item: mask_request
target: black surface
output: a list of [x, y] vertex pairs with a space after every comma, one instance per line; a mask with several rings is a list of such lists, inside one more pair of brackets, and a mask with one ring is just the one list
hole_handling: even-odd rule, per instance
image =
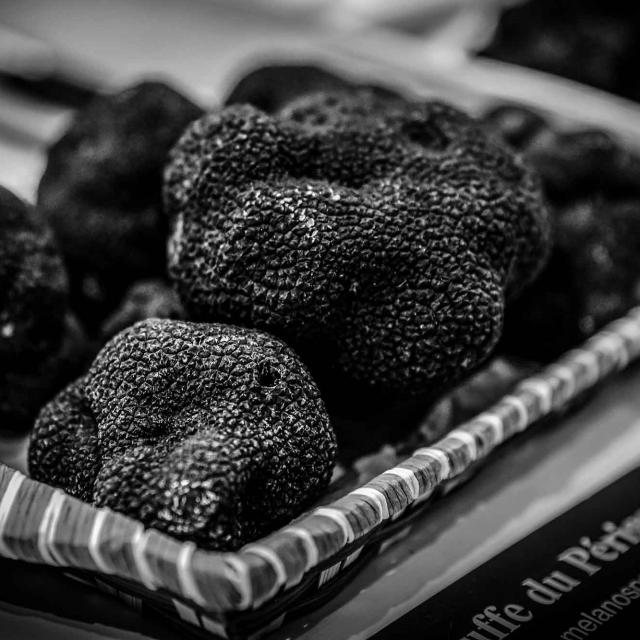
[[[93, 632], [93, 637], [130, 638], [132, 633], [156, 640], [175, 640], [182, 637], [165, 623], [149, 616], [143, 617], [136, 611], [117, 599], [103, 594], [66, 576], [58, 569], [0, 558], [0, 639], [5, 640], [16, 638], [46, 638], [50, 640], [69, 640], [72, 628]], [[17, 614], [23, 617], [16, 632], [21, 635], [14, 635], [7, 614]], [[38, 618], [46, 622], [42, 628], [38, 623]]]
[[[569, 639], [630, 637], [621, 634], [631, 627], [640, 610], [640, 544], [626, 545], [629, 549], [613, 560], [611, 546], [607, 549], [608, 562], [590, 557], [589, 564], [601, 568], [592, 575], [557, 558], [566, 550], [581, 545], [585, 536], [592, 542], [603, 535], [602, 523], [610, 521], [617, 525], [639, 510], [640, 500], [637, 489], [640, 478], [640, 469], [636, 469], [509, 548], [394, 622], [374, 637], [378, 640], [409, 637], [420, 629], [432, 640], [473, 638], [477, 640], [487, 640], [499, 637], [474, 625], [473, 618], [482, 613], [492, 606], [504, 617], [503, 611], [508, 604], [520, 605], [524, 609], [518, 615], [532, 618], [511, 629], [497, 622], [493, 623], [494, 630], [509, 639], [540, 638], [565, 638]], [[536, 603], [527, 594], [528, 588], [522, 584], [527, 578], [540, 582], [557, 570], [575, 582], [566, 594], [556, 589], [556, 601], [549, 604]], [[638, 586], [636, 595], [625, 606], [619, 597], [616, 607], [607, 606], [607, 610], [617, 612], [604, 622], [605, 616], [593, 611], [605, 601], [610, 601], [635, 578]], [[587, 614], [593, 618], [590, 624], [584, 622], [581, 632], [566, 633], [581, 620], [589, 620]], [[473, 636], [472, 632], [485, 634]]]

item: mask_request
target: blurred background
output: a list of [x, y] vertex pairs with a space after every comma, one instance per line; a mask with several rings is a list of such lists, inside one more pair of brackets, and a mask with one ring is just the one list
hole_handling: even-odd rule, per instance
[[387, 75], [391, 81], [472, 103], [478, 94], [535, 103], [554, 103], [586, 120], [601, 124], [602, 105], [597, 91], [591, 92], [586, 102], [571, 81], [554, 82], [554, 74], [636, 100], [640, 93], [637, 79], [639, 11], [631, 2], [587, 0], [358, 0], [106, 0], [3, 0], [0, 4], [0, 169], [3, 183], [25, 197], [32, 197], [42, 164], [42, 146], [57, 136], [72, 109], [96, 91], [117, 89], [144, 76], [163, 76], [206, 106], [216, 104], [241, 72], [272, 60], [321, 61], [363, 75]]
[[85, 98], [83, 91], [104, 91], [120, 87], [147, 75], [164, 76], [206, 105], [216, 103], [237, 74], [268, 59], [296, 59], [341, 54], [373, 59], [397, 59], [408, 68], [420, 69], [424, 60], [448, 65], [468, 49], [486, 40], [495, 25], [501, 3], [495, 0], [400, 0], [394, 3], [383, 0], [189, 0], [178, 2], [150, 0], [5, 0], [0, 3], [0, 135], [2, 147], [0, 170], [5, 184], [27, 197], [32, 194], [41, 158], [34, 152], [41, 143], [51, 140], [64, 125], [69, 109]]

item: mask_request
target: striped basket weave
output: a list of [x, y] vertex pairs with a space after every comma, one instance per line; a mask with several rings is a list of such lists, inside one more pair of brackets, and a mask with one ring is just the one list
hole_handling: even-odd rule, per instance
[[340, 584], [340, 575], [362, 563], [425, 506], [427, 499], [456, 483], [500, 445], [552, 413], [565, 408], [598, 383], [640, 356], [640, 307], [636, 308], [542, 371], [520, 382], [512, 393], [505, 396], [491, 408], [455, 429], [434, 445], [416, 450], [411, 457], [326, 506], [318, 507], [274, 533], [233, 553], [208, 552], [175, 540], [122, 515], [88, 505], [52, 487], [30, 480], [18, 471], [0, 465], [0, 554], [5, 557], [63, 567], [90, 581], [129, 596], [204, 633], [243, 638], [276, 625], [300, 602]]

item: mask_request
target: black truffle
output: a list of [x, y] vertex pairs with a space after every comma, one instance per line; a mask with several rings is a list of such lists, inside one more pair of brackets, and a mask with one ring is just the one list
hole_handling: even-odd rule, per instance
[[374, 416], [391, 402], [432, 395], [476, 368], [491, 353], [501, 333], [505, 300], [535, 277], [547, 253], [548, 223], [536, 180], [516, 156], [491, 139], [477, 123], [450, 106], [436, 102], [410, 102], [397, 98], [383, 98], [366, 90], [335, 94], [316, 94], [292, 103], [273, 117], [249, 106], [232, 106], [194, 122], [173, 149], [165, 177], [166, 210], [172, 219], [168, 270], [190, 318], [201, 320], [222, 320], [269, 331], [287, 340], [302, 356], [322, 388], [331, 412], [342, 415]]
[[618, 202], [599, 199], [585, 199], [557, 209], [554, 215], [554, 246], [547, 266], [533, 285], [508, 307], [502, 348], [508, 353], [541, 361], [550, 361], [568, 349], [579, 344], [605, 324], [621, 316], [632, 306], [640, 303], [640, 198]]
[[322, 400], [307, 370], [289, 348], [269, 335], [236, 327], [154, 319], [143, 321], [117, 335], [102, 349], [87, 374], [66, 389], [40, 412], [29, 450], [29, 468], [33, 477], [60, 487], [75, 496], [132, 516], [148, 526], [210, 549], [234, 549], [265, 534], [298, 515], [328, 485], [337, 446]]
[[529, 163], [534, 167], [541, 178], [546, 195], [552, 204], [562, 206], [583, 199], [592, 198], [611, 201], [616, 200], [637, 198], [640, 194], [640, 158], [622, 145], [612, 135], [600, 130], [589, 129], [566, 132], [557, 132], [534, 139], [523, 150]]
[[[535, 134], [516, 142], [526, 159], [539, 173], [551, 210], [553, 248], [548, 264], [534, 283], [507, 310], [502, 348], [509, 353], [547, 362], [581, 342], [608, 322], [624, 314], [631, 306], [640, 303], [640, 159], [607, 133], [598, 130], [557, 131], [544, 120]], [[502, 133], [507, 140], [514, 142], [513, 127], [506, 127], [491, 112], [487, 118], [490, 125]], [[542, 119], [525, 109], [520, 109], [522, 122]], [[510, 107], [511, 113], [518, 113], [518, 107]]]
[[497, 105], [490, 108], [483, 114], [482, 121], [488, 128], [510, 146], [520, 151], [533, 141], [535, 137], [543, 135], [550, 130], [546, 119], [537, 112], [520, 105], [507, 103]]
[[101, 336], [103, 340], [109, 339], [119, 332], [141, 320], [152, 318], [185, 319], [184, 311], [176, 292], [165, 282], [161, 280], [144, 280], [136, 283], [128, 290], [118, 308], [104, 322], [101, 329]]
[[0, 186], [0, 425], [3, 430], [23, 431], [30, 428], [40, 407], [77, 373], [83, 336], [75, 320], [69, 315], [67, 307], [68, 283], [62, 260], [49, 230], [31, 207]]
[[288, 103], [303, 96], [322, 91], [336, 92], [349, 91], [356, 89], [368, 89], [382, 97], [392, 97], [398, 94], [388, 88], [355, 82], [326, 69], [312, 64], [270, 64], [253, 69], [240, 79], [229, 92], [224, 102], [225, 105], [242, 104], [249, 104], [267, 113], [275, 113]]
[[529, 0], [505, 8], [491, 41], [480, 54], [515, 64], [533, 68], [568, 78], [637, 100], [640, 99], [640, 83], [637, 76], [637, 68], [640, 61], [640, 7], [635, 3], [624, 0]]
[[107, 313], [114, 309], [129, 286], [138, 279], [165, 276], [167, 222], [161, 210], [161, 192], [162, 172], [167, 153], [188, 124], [202, 114], [202, 110], [168, 86], [157, 82], [145, 82], [116, 94], [98, 97], [77, 113], [68, 129], [49, 151], [48, 162], [38, 190], [38, 206], [53, 228], [70, 272], [73, 306], [92, 329], [96, 328]]

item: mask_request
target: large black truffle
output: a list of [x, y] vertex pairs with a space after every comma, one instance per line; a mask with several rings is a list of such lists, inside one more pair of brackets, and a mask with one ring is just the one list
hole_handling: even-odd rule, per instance
[[477, 367], [491, 353], [501, 333], [505, 299], [521, 289], [539, 271], [547, 252], [548, 223], [536, 180], [515, 155], [491, 140], [477, 123], [450, 106], [436, 102], [409, 102], [399, 98], [381, 97], [367, 90], [310, 96], [294, 102], [273, 117], [249, 106], [232, 106], [194, 122], [173, 150], [166, 174], [165, 199], [172, 226], [169, 250], [169, 272], [190, 317], [201, 320], [221, 320], [266, 330], [287, 340], [301, 355], [320, 384], [331, 411], [341, 415], [375, 416], [392, 401], [431, 396]]
[[92, 329], [97, 327], [107, 313], [115, 307], [128, 287], [136, 280], [164, 276], [166, 271], [166, 245], [167, 221], [161, 210], [162, 171], [169, 150], [189, 123], [201, 115], [203, 111], [171, 88], [159, 82], [144, 82], [116, 94], [97, 97], [76, 114], [69, 128], [49, 150], [48, 163], [38, 189], [38, 206], [53, 228], [70, 272], [73, 306]]
[[[539, 174], [551, 209], [553, 247], [549, 261], [537, 280], [507, 310], [502, 349], [512, 354], [547, 362], [581, 342], [595, 331], [640, 302], [640, 159], [607, 133], [597, 130], [558, 131], [538, 115], [516, 105], [489, 111], [487, 121], [492, 128], [517, 147]], [[532, 129], [527, 123], [537, 122], [535, 129], [529, 136], [515, 135], [517, 121], [521, 130]]]
[[0, 428], [4, 430], [24, 431], [30, 428], [41, 406], [77, 373], [83, 337], [77, 323], [69, 314], [67, 306], [68, 283], [61, 256], [53, 240], [50, 229], [38, 218], [31, 207], [0, 186]]
[[59, 487], [80, 498], [125, 513], [158, 530], [211, 549], [234, 549], [263, 535], [298, 515], [328, 485], [335, 454], [335, 439], [322, 401], [312, 378], [293, 352], [280, 341], [257, 331], [228, 326], [155, 319], [143, 321], [117, 335], [102, 350], [87, 373], [42, 410], [29, 447], [29, 468], [33, 477]]

